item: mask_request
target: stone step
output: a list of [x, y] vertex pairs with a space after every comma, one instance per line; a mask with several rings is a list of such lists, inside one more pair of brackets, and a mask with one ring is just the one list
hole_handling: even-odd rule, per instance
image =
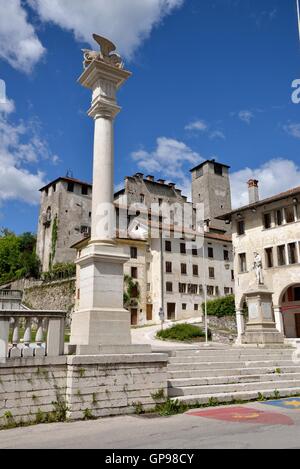
[[[209, 404], [213, 400], [221, 404], [236, 401], [244, 401], [257, 400], [259, 396], [258, 393], [259, 392], [266, 398], [274, 398], [274, 390], [266, 389], [261, 389], [258, 391], [241, 391], [226, 393], [203, 394], [201, 395], [190, 395], [180, 396], [173, 399], [191, 405], [202, 405]], [[286, 397], [290, 397], [300, 395], [300, 387], [294, 386], [296, 387], [290, 387], [283, 388], [278, 390], [278, 395], [282, 398]]]
[[168, 364], [168, 371], [173, 372], [171, 371], [194, 370], [220, 369], [248, 368], [253, 367], [251, 368], [266, 367], [281, 368], [287, 366], [293, 366], [296, 364], [291, 360], [267, 360], [263, 361], [235, 361], [229, 362], [225, 361], [215, 362], [194, 362], [174, 363]]
[[194, 377], [190, 378], [172, 379], [168, 379], [168, 387], [173, 388], [197, 386], [204, 386], [225, 384], [242, 383], [249, 383], [272, 382], [276, 381], [280, 382], [285, 381], [300, 381], [300, 368], [298, 373], [275, 374], [271, 374], [267, 375], [266, 374], [248, 375], [238, 375], [224, 376], [214, 377], [216, 376], [196, 378]]
[[168, 371], [168, 375], [169, 379], [201, 378], [206, 377], [233, 376], [232, 375], [238, 376], [260, 374], [270, 375], [273, 374], [277, 375], [276, 371], [280, 370], [280, 374], [291, 373], [300, 373], [300, 364], [298, 365], [290, 366], [286, 366], [281, 368], [277, 367], [263, 367], [253, 368], [249, 367], [240, 368], [222, 369], [192, 370], [189, 369], [185, 370], [180, 369], [180, 371]]
[[280, 354], [276, 354], [268, 356], [264, 355], [231, 355], [227, 354], [211, 356], [210, 357], [199, 355], [190, 356], [170, 357], [169, 362], [170, 364], [179, 363], [177, 364], [192, 362], [194, 363], [220, 361], [224, 362], [241, 361], [255, 361], [278, 360], [292, 360], [293, 352], [282, 355]]
[[239, 354], [246, 355], [260, 355], [262, 354], [267, 356], [275, 354], [281, 354], [292, 353], [296, 349], [287, 347], [287, 348], [278, 349], [278, 348], [274, 349], [264, 348], [240, 348], [218, 349], [214, 349], [210, 348], [208, 349], [200, 348], [180, 350], [172, 351], [171, 354], [172, 357], [201, 355], [202, 356], [208, 356], [206, 357], [218, 355], [222, 356], [241, 355]]
[[168, 388], [168, 393], [169, 397], [186, 396], [196, 395], [199, 396], [203, 394], [206, 395], [211, 395], [216, 394], [254, 391], [259, 392], [263, 392], [260, 390], [279, 390], [285, 388], [291, 388], [295, 387], [300, 389], [300, 379], [296, 380], [278, 381], [265, 382], [241, 383], [228, 384], [212, 385], [195, 386], [191, 386], [172, 388]]

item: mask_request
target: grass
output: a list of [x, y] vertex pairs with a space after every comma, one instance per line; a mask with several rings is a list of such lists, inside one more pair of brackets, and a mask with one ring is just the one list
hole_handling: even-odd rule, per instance
[[[167, 329], [163, 330], [157, 332], [156, 336], [158, 339], [175, 341], [184, 342], [191, 342], [200, 341], [205, 338], [205, 333], [200, 327], [185, 323], [183, 324], [177, 324]], [[209, 330], [209, 337], [211, 340], [211, 333]]]

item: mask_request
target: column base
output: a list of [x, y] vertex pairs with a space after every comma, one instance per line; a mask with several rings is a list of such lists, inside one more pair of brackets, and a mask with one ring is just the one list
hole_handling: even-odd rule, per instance
[[241, 344], [247, 344], [252, 345], [250, 344], [263, 345], [284, 345], [284, 335], [282, 334], [275, 328], [247, 328], [245, 333], [241, 336]]

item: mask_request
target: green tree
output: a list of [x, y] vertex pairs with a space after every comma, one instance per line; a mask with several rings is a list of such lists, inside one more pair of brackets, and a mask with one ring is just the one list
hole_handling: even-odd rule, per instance
[[123, 298], [124, 306], [127, 310], [128, 308], [137, 306], [140, 296], [140, 288], [138, 282], [135, 282], [129, 275], [125, 275], [124, 278], [124, 291]]
[[4, 228], [0, 233], [0, 283], [4, 283], [15, 279], [19, 279], [25, 277], [38, 277], [40, 268], [38, 259], [35, 252], [36, 246], [36, 237], [30, 233], [25, 233], [18, 236], [9, 230]]

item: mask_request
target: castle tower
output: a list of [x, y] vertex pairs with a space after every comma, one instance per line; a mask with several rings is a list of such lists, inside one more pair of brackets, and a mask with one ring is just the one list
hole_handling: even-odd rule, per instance
[[220, 220], [216, 220], [216, 217], [231, 211], [231, 193], [229, 175], [229, 166], [219, 163], [214, 160], [207, 160], [191, 170], [192, 176], [192, 200], [193, 204], [204, 204], [204, 219], [209, 220], [210, 230], [213, 231], [229, 232], [229, 225], [226, 225], [224, 221]]

